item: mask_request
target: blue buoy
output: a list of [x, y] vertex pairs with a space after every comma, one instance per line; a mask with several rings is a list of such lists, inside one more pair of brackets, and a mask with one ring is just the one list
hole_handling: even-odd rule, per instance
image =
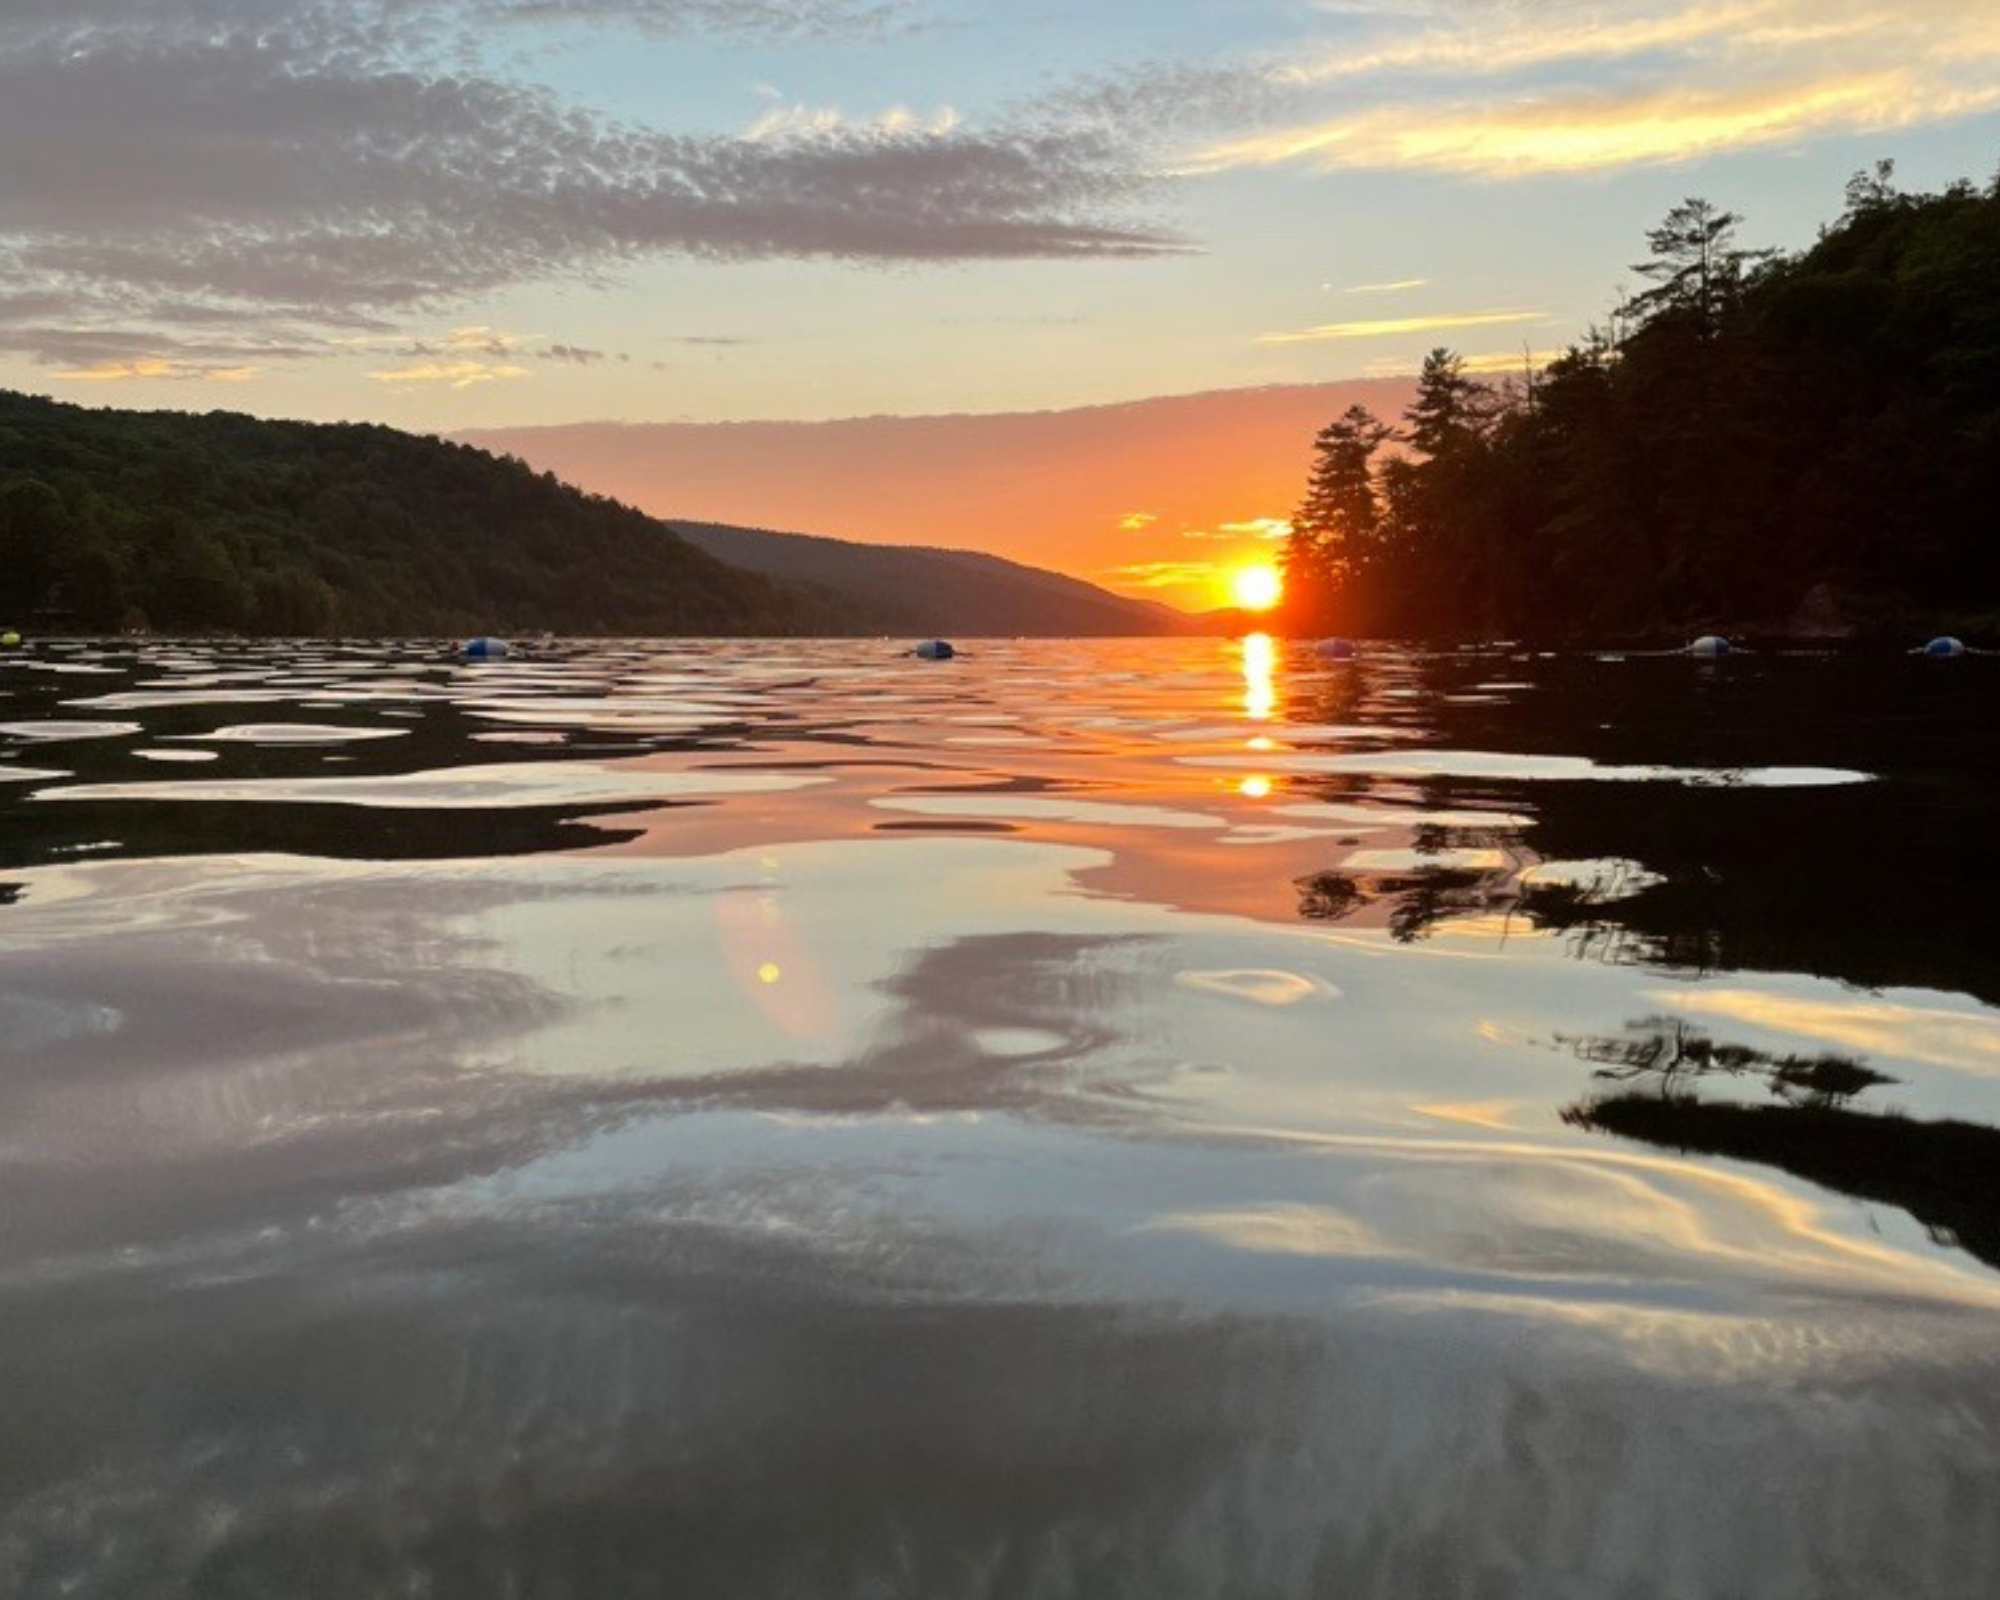
[[469, 640], [462, 647], [462, 655], [469, 660], [487, 660], [504, 658], [509, 654], [509, 648], [505, 640], [488, 636], [480, 636]]
[[1725, 656], [1732, 652], [1732, 647], [1726, 638], [1716, 635], [1705, 635], [1697, 638], [1686, 647], [1685, 653], [1695, 657], [1714, 658]]
[[1334, 660], [1350, 660], [1356, 657], [1355, 645], [1349, 640], [1337, 637], [1319, 640], [1313, 647], [1316, 654], [1324, 658]]
[[1927, 657], [1940, 658], [1958, 657], [1966, 653], [1966, 647], [1961, 640], [1953, 636], [1939, 636], [1931, 639], [1922, 647], [1921, 654]]
[[919, 659], [932, 660], [943, 660], [952, 659], [957, 653], [951, 643], [942, 639], [928, 639], [917, 643], [911, 653]]

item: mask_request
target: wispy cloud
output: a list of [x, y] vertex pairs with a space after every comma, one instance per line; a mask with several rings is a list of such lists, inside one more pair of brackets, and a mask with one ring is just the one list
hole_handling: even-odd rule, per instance
[[1214, 581], [1222, 569], [1212, 562], [1200, 561], [1159, 561], [1124, 565], [1105, 569], [1102, 575], [1109, 581], [1128, 588], [1160, 589], [1203, 584]]
[[1430, 280], [1421, 276], [1390, 281], [1347, 286], [1341, 292], [1352, 295], [1365, 295], [1399, 293], [1427, 286]]
[[1436, 314], [1403, 318], [1350, 321], [1321, 325], [1297, 331], [1267, 333], [1258, 336], [1256, 342], [1262, 344], [1287, 344], [1394, 336], [1543, 321], [1546, 313], [1529, 310], [1492, 310], [1486, 311]]
[[[1926, 0], [1921, 6], [1870, 0], [1554, 0], [1538, 6], [1451, 4], [1342, 15], [1329, 24], [1332, 36], [1299, 44], [1273, 76], [1294, 90], [1297, 109], [1276, 124], [1216, 139], [1203, 148], [1198, 164], [1207, 168], [1299, 162], [1329, 167], [1415, 168], [1501, 177], [1599, 170], [1948, 121], [2000, 108], [2000, 11], [1987, 0]], [[1316, 114], [1306, 108], [1316, 96], [1339, 97]]]
[[1249, 537], [1267, 541], [1277, 541], [1288, 537], [1291, 531], [1291, 524], [1288, 519], [1265, 517], [1223, 524], [1220, 531], [1226, 535], [1238, 537]]
[[1240, 545], [1247, 540], [1270, 542], [1285, 539], [1292, 529], [1288, 520], [1275, 517], [1260, 517], [1242, 520], [1226, 521], [1213, 526], [1189, 527], [1180, 530], [1179, 537], [1185, 540], [1223, 542]]
[[161, 357], [144, 357], [125, 361], [105, 361], [90, 366], [55, 370], [50, 376], [63, 381], [90, 383], [110, 383], [136, 381], [244, 382], [253, 377], [258, 369], [251, 366], [204, 366]]
[[370, 372], [369, 376], [376, 381], [397, 389], [444, 387], [460, 390], [489, 383], [529, 377], [529, 370], [519, 364], [461, 360], [421, 362], [407, 367]]
[[1150, 528], [1160, 520], [1156, 513], [1141, 511], [1127, 512], [1118, 519], [1118, 526], [1121, 531], [1136, 532]]
[[1512, 351], [1491, 352], [1462, 356], [1461, 371], [1472, 375], [1519, 374], [1544, 367], [1563, 353], [1558, 348], [1540, 349], [1523, 348]]
[[1213, 153], [1220, 164], [1306, 160], [1324, 166], [1412, 168], [1511, 177], [1557, 172], [1578, 172], [1687, 159], [1734, 149], [1800, 142], [1820, 135], [1901, 128], [2000, 108], [2000, 82], [1943, 91], [1906, 68], [1861, 76], [1712, 91], [1677, 87], [1650, 93], [1579, 90], [1548, 98], [1417, 106], [1394, 105], [1224, 147]]

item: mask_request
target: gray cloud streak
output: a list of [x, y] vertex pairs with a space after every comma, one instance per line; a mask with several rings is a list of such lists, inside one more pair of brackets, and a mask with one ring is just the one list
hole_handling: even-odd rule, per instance
[[[74, 325], [178, 332], [236, 314], [345, 327], [530, 281], [607, 276], [650, 256], [724, 260], [807, 258], [873, 263], [1148, 255], [1180, 248], [1177, 240], [1127, 215], [1154, 179], [1107, 129], [1078, 130], [1051, 116], [988, 131], [839, 126], [781, 140], [685, 134], [613, 122], [539, 88], [409, 55], [412, 9], [318, 8], [291, 14], [276, 0], [192, 0], [171, 13], [136, 0], [19, 0], [0, 27], [0, 256], [12, 281], [0, 307], [0, 345], [70, 361], [76, 330], [35, 336], [57, 306]], [[787, 5], [758, 0], [457, 0], [413, 12], [469, 20], [599, 21], [665, 27], [882, 28], [908, 8], [857, 0]]]

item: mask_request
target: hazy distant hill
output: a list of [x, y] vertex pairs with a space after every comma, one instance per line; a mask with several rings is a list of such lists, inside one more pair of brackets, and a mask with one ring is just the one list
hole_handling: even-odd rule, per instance
[[840, 596], [855, 617], [882, 631], [978, 636], [1114, 636], [1194, 631], [1194, 620], [1167, 606], [1118, 596], [1075, 579], [975, 552], [921, 547], [870, 545], [817, 536], [675, 521], [667, 524], [686, 541], [733, 566], [789, 583], [809, 584]]
[[[1413, 392], [1406, 378], [1228, 390], [1040, 412], [716, 423], [583, 423], [474, 430], [460, 436], [666, 518], [760, 528], [799, 529], [872, 543], [979, 550], [1124, 590], [1173, 581], [1179, 569], [1238, 558], [1254, 536], [1240, 531], [1247, 523], [1290, 516], [1306, 486], [1316, 432], [1356, 402], [1393, 418]], [[1172, 593], [1174, 603], [1196, 611], [1224, 600], [1220, 584], [1193, 584]]]

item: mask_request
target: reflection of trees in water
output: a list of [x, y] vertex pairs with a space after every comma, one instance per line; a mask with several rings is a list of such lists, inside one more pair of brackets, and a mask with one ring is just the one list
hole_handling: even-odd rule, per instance
[[[1560, 1113], [1565, 1123], [1665, 1148], [1761, 1163], [1856, 1198], [1890, 1204], [1907, 1211], [1936, 1239], [2000, 1268], [2000, 1129], [1955, 1120], [1923, 1121], [1897, 1113], [1856, 1111], [1848, 1103], [1871, 1088], [1898, 1081], [1849, 1056], [1776, 1055], [1737, 1044], [1719, 1043], [1682, 1020], [1654, 1017], [1634, 1021], [1622, 1036], [1558, 1037], [1556, 1042], [1597, 1066], [1596, 1079], [1625, 1086], [1619, 1092], [1578, 1102]], [[1696, 1089], [1704, 1080], [1760, 1081], [1776, 1103], [1747, 1104], [1699, 1099]]]
[[1651, 1083], [1662, 1100], [1688, 1096], [1703, 1077], [1761, 1078], [1768, 1089], [1786, 1103], [1830, 1108], [1871, 1087], [1899, 1081], [1848, 1057], [1831, 1054], [1778, 1056], [1743, 1045], [1716, 1042], [1701, 1029], [1679, 1018], [1649, 1017], [1632, 1022], [1623, 1036], [1556, 1037], [1556, 1042], [1597, 1067], [1595, 1078], [1625, 1083]]
[[[1957, 990], [2000, 1004], [2000, 944], [1991, 938], [1991, 891], [2000, 878], [2000, 743], [1991, 739], [2000, 675], [1925, 675], [1917, 680], [1873, 651], [1848, 657], [1766, 655], [1716, 671], [1662, 659], [1531, 658], [1514, 651], [1389, 657], [1377, 651], [1334, 671], [1294, 671], [1285, 681], [1284, 719], [1420, 733], [1429, 748], [1579, 757], [1608, 766], [1663, 765], [1725, 775], [1759, 767], [1834, 766], [1869, 775], [1871, 781], [1804, 788], [1776, 784], [1513, 781], [1501, 776], [1396, 783], [1350, 774], [1300, 785], [1328, 799], [1404, 809], [1477, 809], [1533, 816], [1526, 840], [1545, 861], [1632, 859], [1662, 880], [1625, 898], [1579, 902], [1541, 886], [1523, 904], [1539, 926], [1564, 933], [1578, 958], [1707, 971], [1798, 971], [1871, 987], [1912, 985]], [[1495, 676], [1523, 683], [1519, 692], [1481, 692]], [[1436, 909], [1448, 917], [1474, 908], [1445, 900]]]
[[[1386, 925], [1399, 942], [1414, 942], [1448, 919], [1499, 913], [1539, 932], [1556, 931], [1568, 935], [1572, 953], [1580, 959], [1644, 962], [1665, 956], [1659, 945], [1612, 921], [1606, 908], [1640, 891], [1654, 879], [1635, 863], [1619, 860], [1591, 863], [1587, 874], [1538, 880], [1533, 874], [1543, 864], [1525, 850], [1522, 829], [1480, 826], [1458, 827], [1427, 823], [1415, 828], [1411, 848], [1414, 856], [1436, 855], [1439, 864], [1386, 870], [1327, 870], [1295, 879], [1300, 915], [1310, 920], [1340, 920], [1380, 901], [1392, 901]], [[1468, 866], [1452, 858], [1469, 851], [1497, 852], [1503, 860], [1490, 867]]]
[[1389, 932], [1400, 942], [1413, 941], [1447, 918], [1492, 910], [1493, 892], [1509, 874], [1440, 867], [1408, 871], [1355, 873], [1328, 870], [1294, 880], [1300, 895], [1299, 913], [1310, 920], [1340, 920], [1385, 899], [1394, 901], [1388, 917]]

